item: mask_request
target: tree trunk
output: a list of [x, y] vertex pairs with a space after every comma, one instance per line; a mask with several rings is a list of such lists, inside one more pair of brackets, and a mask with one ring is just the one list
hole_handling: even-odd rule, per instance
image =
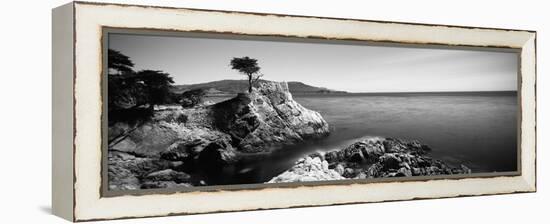
[[250, 93], [252, 93], [252, 74], [249, 74], [248, 77], [249, 86], [248, 91]]

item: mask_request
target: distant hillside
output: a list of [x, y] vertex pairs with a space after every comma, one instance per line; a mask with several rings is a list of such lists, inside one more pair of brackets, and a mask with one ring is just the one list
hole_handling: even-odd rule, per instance
[[[180, 93], [184, 92], [188, 90], [201, 88], [207, 90], [209, 95], [232, 95], [241, 92], [247, 91], [248, 85], [247, 80], [221, 80], [205, 83], [194, 84], [188, 85], [178, 85], [174, 86], [173, 92]], [[308, 85], [301, 82], [288, 82], [289, 89], [292, 94], [322, 94], [343, 93], [347, 93], [344, 91], [340, 91], [332, 90], [322, 87], [317, 87]], [[258, 82], [265, 82], [263, 79]]]

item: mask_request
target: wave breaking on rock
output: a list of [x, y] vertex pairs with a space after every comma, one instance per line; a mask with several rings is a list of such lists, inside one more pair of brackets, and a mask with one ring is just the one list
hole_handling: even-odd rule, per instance
[[431, 158], [428, 153], [431, 149], [427, 146], [415, 140], [410, 141], [392, 138], [372, 137], [367, 137], [362, 140], [356, 142], [342, 149], [323, 153], [317, 153], [309, 155], [297, 161], [293, 167], [267, 182], [270, 183], [277, 183], [332, 180], [381, 178], [386, 177], [403, 177], [460, 174], [470, 174], [471, 170], [464, 165], [456, 166], [452, 166], [440, 160]]

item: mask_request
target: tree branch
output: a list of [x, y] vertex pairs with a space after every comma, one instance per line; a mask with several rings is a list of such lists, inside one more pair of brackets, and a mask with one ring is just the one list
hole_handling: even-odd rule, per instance
[[261, 73], [259, 74], [255, 77], [254, 76], [253, 83], [256, 83], [260, 78], [264, 76], [265, 75]]

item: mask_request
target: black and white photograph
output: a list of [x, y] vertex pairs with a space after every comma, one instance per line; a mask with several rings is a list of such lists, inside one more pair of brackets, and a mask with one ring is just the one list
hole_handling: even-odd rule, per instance
[[105, 167], [109, 191], [257, 184], [296, 183], [353, 180], [403, 180], [419, 177], [430, 178], [518, 172], [518, 52], [437, 46], [425, 47], [410, 45], [375, 45], [333, 41], [301, 41], [206, 35], [170, 35], [143, 33], [109, 32], [104, 55], [106, 62], [104, 92], [105, 105], [106, 159]]

